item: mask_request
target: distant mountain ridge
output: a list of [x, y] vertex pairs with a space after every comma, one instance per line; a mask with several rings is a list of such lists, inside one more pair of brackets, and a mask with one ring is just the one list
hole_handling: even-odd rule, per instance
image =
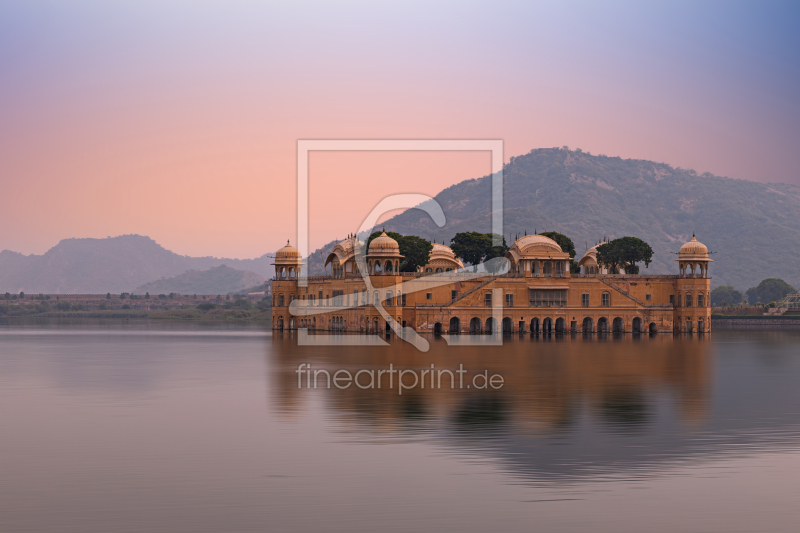
[[221, 265], [204, 271], [191, 270], [177, 276], [154, 281], [137, 287], [135, 293], [165, 294], [173, 292], [181, 294], [225, 294], [263, 284], [266, 280], [264, 276], [248, 271], [236, 270], [225, 265]]
[[177, 276], [191, 270], [200, 271], [223, 265], [239, 270], [249, 271], [266, 278], [273, 275], [272, 258], [265, 255], [254, 259], [241, 259], [183, 256], [167, 250], [148, 237], [137, 235], [124, 235], [105, 239], [83, 238], [65, 239], [42, 255], [24, 255], [6, 250], [0, 252], [0, 292], [59, 293], [69, 294], [82, 293], [129, 292], [144, 284], [157, 280]]
[[[507, 240], [536, 231], [560, 231], [574, 240], [579, 256], [603, 237], [640, 236], [654, 248], [653, 264], [642, 273], [677, 273], [673, 255], [693, 234], [712, 250], [712, 286], [731, 285], [743, 291], [768, 277], [779, 277], [796, 287], [800, 286], [800, 264], [792, 258], [800, 248], [800, 188], [789, 184], [761, 183], [703, 174], [650, 161], [591, 155], [578, 150], [538, 149], [512, 159], [504, 168], [504, 233]], [[265, 256], [245, 260], [207, 257], [188, 257], [166, 250], [151, 239], [136, 234], [104, 239], [66, 239], [44, 254], [27, 256], [7, 250], [0, 253], [0, 292], [92, 293], [127, 292], [153, 281], [178, 276], [190, 270], [202, 271], [222, 265], [268, 277], [273, 276], [272, 258]], [[463, 231], [491, 231], [491, 179], [487, 176], [455, 184], [436, 195], [448, 222], [440, 229], [419, 209], [409, 209], [385, 222], [386, 230], [444, 242]], [[331, 242], [310, 255], [308, 273], [323, 273], [323, 262], [335, 243]]]
[[[712, 286], [731, 285], [744, 290], [769, 277], [781, 278], [795, 286], [800, 286], [800, 263], [791, 259], [800, 248], [800, 189], [792, 184], [761, 183], [703, 174], [650, 161], [591, 155], [582, 151], [553, 148], [535, 150], [511, 160], [504, 168], [504, 233], [507, 240], [536, 231], [559, 231], [573, 239], [579, 257], [600, 239], [633, 236], [646, 240], [654, 249], [653, 263], [641, 273], [665, 274], [677, 272], [673, 255], [693, 234], [712, 251]], [[381, 224], [386, 230], [445, 242], [461, 231], [489, 232], [491, 228], [491, 179], [487, 176], [461, 182], [441, 191], [435, 198], [445, 213], [447, 224], [439, 229], [425, 213], [417, 209], [408, 210]], [[334, 242], [310, 254], [309, 273], [321, 273], [324, 259]]]

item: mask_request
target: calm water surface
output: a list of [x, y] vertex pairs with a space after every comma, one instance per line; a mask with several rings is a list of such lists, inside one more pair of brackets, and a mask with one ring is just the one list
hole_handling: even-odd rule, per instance
[[[646, 336], [642, 338], [512, 337], [502, 347], [454, 348], [435, 338], [427, 354], [395, 339], [386, 347], [302, 347], [291, 333], [275, 334], [256, 327], [175, 326], [132, 322], [36, 322], [0, 324], [0, 532], [82, 532], [419, 531], [794, 532], [800, 530], [800, 331], [718, 331], [704, 337]], [[504, 376], [500, 390], [450, 389], [447, 377], [442, 389], [373, 389], [298, 388], [297, 368], [302, 362], [328, 371], [372, 369], [465, 369]]]

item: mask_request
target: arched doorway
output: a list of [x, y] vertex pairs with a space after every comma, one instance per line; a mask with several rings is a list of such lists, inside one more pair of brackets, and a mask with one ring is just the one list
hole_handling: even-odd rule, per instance
[[538, 334], [540, 331], [540, 322], [538, 318], [533, 318], [531, 321], [530, 328], [530, 332]]
[[284, 328], [284, 321], [283, 317], [279, 317], [278, 322], [278, 329], [283, 330]]
[[505, 333], [512, 333], [513, 329], [513, 325], [512, 320], [510, 317], [504, 317], [502, 323], [502, 332]]
[[482, 324], [481, 319], [477, 317], [473, 317], [470, 322], [470, 333], [481, 333], [482, 329]]
[[496, 321], [493, 317], [489, 317], [486, 321], [485, 333], [490, 334], [494, 334], [497, 330], [497, 326]]
[[566, 330], [566, 324], [565, 319], [560, 317], [556, 319], [555, 324], [555, 329], [556, 333], [564, 333]]
[[460, 323], [460, 319], [457, 317], [453, 317], [450, 319], [449, 326], [449, 333], [452, 334], [456, 334], [460, 333], [461, 328]]
[[597, 326], [597, 332], [600, 333], [609, 333], [608, 319], [604, 317], [602, 317], [598, 319]]
[[638, 334], [642, 332], [642, 322], [641, 318], [637, 317], [633, 319], [632, 326], [632, 333]]
[[612, 332], [615, 333], [623, 333], [624, 331], [624, 322], [622, 318], [621, 317], [617, 317], [613, 319], [612, 328]]
[[593, 319], [590, 317], [585, 317], [582, 324], [582, 332], [585, 333], [593, 333], [594, 331], [594, 326]]
[[390, 334], [392, 330], [391, 327], [390, 321], [386, 320], [388, 321], [385, 321], [385, 334]]
[[685, 327], [687, 328], [684, 330], [688, 333], [692, 333], [693, 331], [693, 327], [692, 322], [691, 320], [687, 320], [686, 323]]
[[525, 328], [526, 324], [524, 320], [520, 320], [518, 324], [518, 332], [521, 334], [525, 332]]
[[697, 328], [698, 333], [705, 333], [704, 320], [700, 319], [699, 321], [698, 319], [698, 330]]
[[442, 325], [440, 322], [436, 322], [434, 325], [434, 335], [436, 336], [440, 336], [442, 333]]
[[552, 320], [551, 318], [545, 318], [542, 323], [542, 332], [545, 333], [551, 333], [553, 329], [553, 325]]
[[649, 325], [649, 333], [653, 334], [658, 332], [658, 329], [656, 323], [652, 322]]

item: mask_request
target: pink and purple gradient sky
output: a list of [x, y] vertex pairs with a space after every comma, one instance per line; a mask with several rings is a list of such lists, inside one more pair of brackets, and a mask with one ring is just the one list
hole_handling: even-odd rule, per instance
[[[497, 138], [505, 140], [505, 159], [536, 148], [566, 145], [595, 153], [653, 160], [742, 179], [800, 183], [800, 8], [791, 2], [665, 2], [661, 3], [531, 2], [147, 2], [42, 2], [34, 0], [0, 3], [0, 249], [41, 254], [61, 239], [137, 233], [151, 236], [167, 248], [183, 254], [252, 257], [277, 249], [289, 238], [295, 239], [295, 142], [297, 138]], [[311, 249], [353, 230], [383, 195], [398, 192], [434, 193], [458, 181], [489, 173], [489, 153], [319, 154], [311, 155]]]

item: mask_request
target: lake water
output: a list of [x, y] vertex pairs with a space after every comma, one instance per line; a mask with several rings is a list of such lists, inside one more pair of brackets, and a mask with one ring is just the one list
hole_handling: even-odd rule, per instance
[[[512, 337], [501, 347], [451, 347], [435, 338], [426, 354], [394, 338], [387, 347], [300, 347], [294, 334], [269, 332], [260, 327], [168, 325], [147, 322], [40, 322], [0, 324], [0, 532], [191, 532], [388, 531], [795, 532], [800, 530], [800, 331], [717, 331], [703, 337], [645, 336], [641, 338]], [[429, 372], [415, 388], [408, 372], [404, 390], [368, 378], [390, 366], [403, 370], [467, 370], [463, 389], [445, 373], [442, 387], [430, 389]], [[359, 386], [325, 388], [323, 372], [315, 390], [297, 370], [302, 363], [316, 370], [360, 372]], [[476, 374], [502, 377], [502, 387], [493, 388]]]

